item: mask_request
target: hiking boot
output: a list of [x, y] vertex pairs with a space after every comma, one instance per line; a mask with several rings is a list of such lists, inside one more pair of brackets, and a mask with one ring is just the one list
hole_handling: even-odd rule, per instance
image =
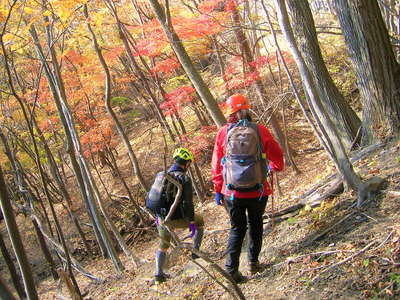
[[251, 275], [255, 275], [257, 273], [261, 271], [261, 264], [260, 266], [259, 262], [255, 262], [257, 263], [249, 263], [248, 268]]
[[242, 275], [239, 271], [236, 271], [232, 273], [229, 273], [231, 277], [235, 283], [242, 283], [246, 281], [247, 279], [246, 277]]
[[155, 275], [154, 277], [154, 281], [157, 285], [158, 284], [165, 282], [168, 277], [166, 274], [162, 274], [160, 275]]

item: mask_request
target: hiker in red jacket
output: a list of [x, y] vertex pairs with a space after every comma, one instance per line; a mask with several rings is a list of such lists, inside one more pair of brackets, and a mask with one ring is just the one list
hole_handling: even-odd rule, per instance
[[230, 96], [227, 100], [229, 112], [228, 124], [219, 129], [216, 137], [212, 160], [212, 179], [214, 186], [216, 205], [225, 205], [230, 216], [231, 227], [228, 244], [228, 254], [225, 266], [226, 270], [237, 283], [241, 282], [245, 279], [239, 271], [239, 262], [242, 245], [247, 229], [249, 225], [248, 261], [250, 274], [254, 274], [261, 270], [258, 258], [262, 245], [263, 223], [262, 218], [268, 197], [273, 192], [267, 181], [267, 173], [273, 171], [282, 171], [284, 166], [283, 151], [273, 136], [265, 126], [251, 122], [249, 111], [250, 106], [247, 98], [239, 94]]

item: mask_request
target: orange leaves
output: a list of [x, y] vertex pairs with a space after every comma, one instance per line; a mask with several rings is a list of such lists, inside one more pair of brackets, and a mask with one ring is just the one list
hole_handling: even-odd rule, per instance
[[183, 104], [184, 103], [191, 102], [193, 99], [193, 94], [195, 90], [193, 87], [189, 86], [182, 86], [169, 93], [165, 95], [165, 97], [167, 100], [174, 101], [177, 103]]
[[260, 79], [260, 72], [256, 69], [251, 72], [243, 72], [243, 64], [241, 56], [236, 56], [229, 61], [229, 64], [226, 70], [226, 74], [225, 78], [226, 82], [226, 87], [224, 88], [231, 89], [237, 89], [249, 86], [256, 81]]
[[53, 132], [57, 130], [61, 127], [58, 117], [54, 116], [51, 116], [42, 121], [39, 125], [40, 130], [44, 133], [51, 132]]
[[173, 25], [176, 32], [181, 39], [188, 40], [192, 40], [209, 36], [210, 35], [214, 35], [222, 31], [223, 27], [217, 19], [211, 16], [207, 15], [198, 15], [200, 16], [189, 18], [179, 17], [172, 20]]
[[135, 54], [137, 56], [146, 56], [153, 57], [158, 56], [168, 47], [168, 43], [164, 38], [164, 34], [160, 32], [157, 36], [151, 36], [141, 40], [137, 42], [136, 46], [137, 50]]
[[166, 115], [170, 115], [178, 110], [187, 103], [192, 101], [193, 99], [194, 88], [190, 86], [182, 86], [167, 94], [165, 96], [166, 101], [163, 102], [160, 106], [161, 109], [163, 109]]
[[118, 59], [118, 57], [124, 52], [124, 48], [123, 46], [119, 46], [111, 49], [103, 54], [104, 56], [104, 57], [108, 63], [112, 62]]
[[81, 65], [87, 62], [87, 58], [84, 56], [73, 50], [69, 50], [63, 54], [63, 57], [67, 57], [73, 64], [77, 64]]
[[156, 73], [160, 72], [166, 74], [170, 74], [175, 70], [180, 67], [180, 63], [174, 58], [167, 58], [167, 59], [160, 61], [156, 63], [155, 67], [152, 68], [152, 72]]
[[[102, 151], [106, 148], [113, 148], [118, 144], [118, 139], [116, 138], [113, 124], [111, 120], [107, 118], [100, 120], [90, 120], [92, 121], [90, 129], [84, 133], [81, 137], [81, 142], [85, 156], [88, 157], [98, 152]], [[87, 119], [88, 124], [91, 122]]]

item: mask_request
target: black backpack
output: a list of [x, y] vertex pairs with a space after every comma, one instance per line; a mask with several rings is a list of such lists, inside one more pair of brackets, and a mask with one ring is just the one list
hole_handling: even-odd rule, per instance
[[[145, 204], [146, 208], [155, 214], [163, 217], [167, 216], [170, 209], [175, 199], [178, 189], [173, 183], [169, 181], [165, 175], [165, 171], [160, 171], [156, 176], [153, 184], [150, 190], [147, 195]], [[175, 174], [179, 172], [174, 172]]]

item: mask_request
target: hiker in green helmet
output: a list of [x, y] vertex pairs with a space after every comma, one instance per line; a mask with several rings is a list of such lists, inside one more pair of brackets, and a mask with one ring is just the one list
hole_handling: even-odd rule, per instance
[[[164, 267], [166, 260], [167, 251], [170, 245], [171, 237], [166, 226], [171, 230], [178, 228], [188, 228], [191, 232], [190, 237], [193, 238], [193, 247], [198, 250], [201, 244], [204, 231], [204, 224], [203, 217], [199, 214], [195, 214], [194, 210], [192, 181], [187, 174], [190, 165], [193, 160], [193, 154], [186, 148], [177, 148], [173, 154], [174, 162], [167, 172], [171, 176], [182, 186], [182, 194], [174, 211], [170, 212], [171, 207], [173, 204], [178, 188], [166, 179], [164, 172], [158, 173], [154, 183], [146, 199], [146, 207], [155, 213], [156, 217], [156, 223], [159, 234], [160, 240], [159, 248], [156, 252], [156, 269], [154, 278], [156, 283], [160, 283], [165, 281], [167, 276], [164, 272]], [[191, 258], [195, 259], [199, 257], [193, 253]]]

